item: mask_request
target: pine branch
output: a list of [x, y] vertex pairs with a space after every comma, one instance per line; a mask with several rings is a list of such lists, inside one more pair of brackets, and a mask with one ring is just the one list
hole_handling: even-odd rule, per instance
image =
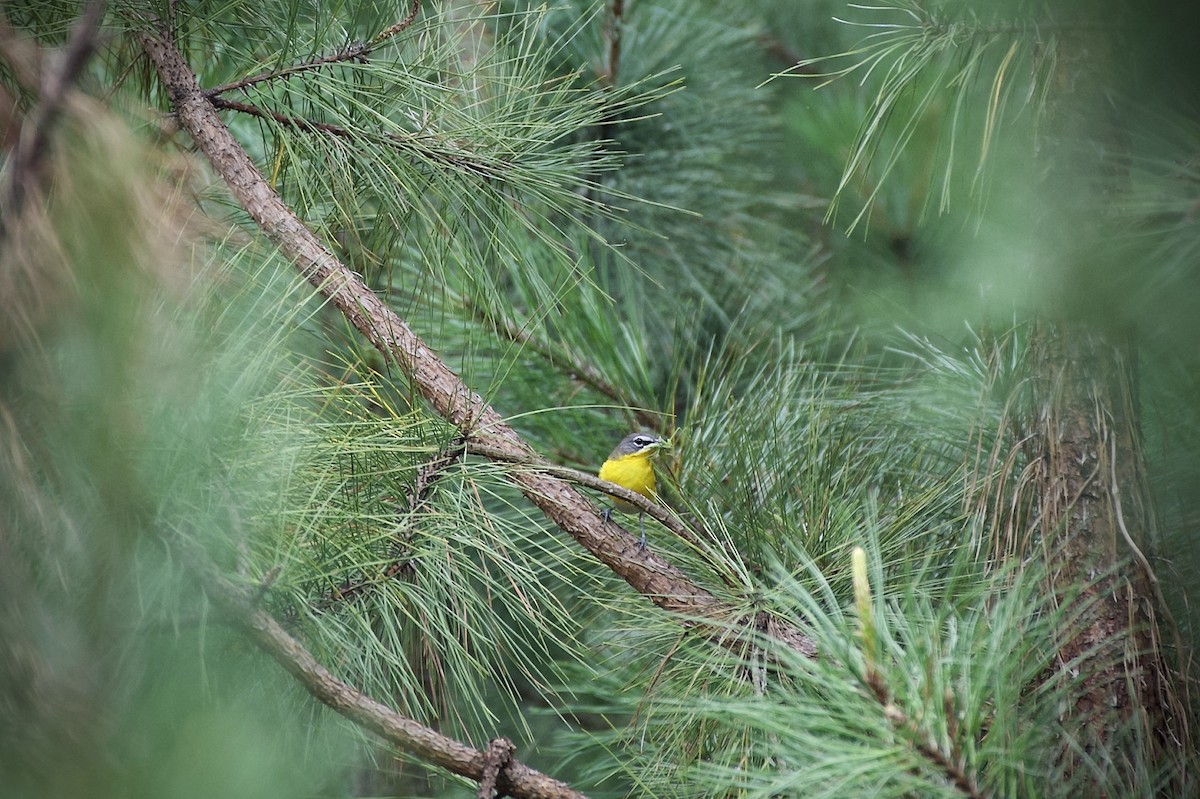
[[542, 472], [569, 480], [623, 500], [661, 523], [674, 534], [700, 552], [705, 551], [698, 533], [660, 504], [636, 492], [588, 473], [565, 467], [529, 460], [513, 460], [508, 452], [481, 444], [469, 443], [466, 451], [494, 460], [530, 466]]
[[622, 42], [622, 31], [624, 24], [625, 0], [612, 0], [606, 33], [607, 46], [607, 62], [602, 80], [610, 87], [616, 85], [619, 77], [619, 70]]
[[568, 370], [571, 376], [629, 410], [637, 424], [646, 429], [652, 430], [657, 429], [660, 422], [659, 417], [637, 406], [634, 400], [606, 378], [593, 364], [580, 360], [563, 346], [556, 347], [549, 342], [534, 336], [523, 326], [519, 326], [510, 321], [491, 316], [482, 308], [468, 298], [462, 297], [463, 304], [477, 319], [488, 324], [497, 332], [517, 344], [527, 347], [540, 356], [551, 366]]
[[533, 799], [587, 799], [586, 795], [564, 783], [512, 759], [510, 748], [506, 758], [477, 750], [402, 715], [337, 677], [284, 629], [276, 619], [256, 605], [256, 593], [231, 582], [221, 575], [202, 552], [191, 551], [190, 556], [208, 597], [232, 618], [256, 644], [294, 677], [312, 696], [353, 722], [376, 733], [397, 747], [451, 772], [482, 783], [489, 778], [501, 795]]
[[[922, 729], [917, 719], [911, 719], [893, 700], [893, 693], [882, 671], [878, 668], [879, 652], [873, 606], [872, 593], [867, 573], [865, 550], [857, 546], [852, 553], [852, 572], [854, 584], [856, 611], [860, 622], [859, 636], [863, 642], [864, 679], [873, 697], [881, 706], [884, 716], [894, 729], [910, 740], [915, 750], [944, 775], [969, 799], [982, 799], [990, 795], [983, 792], [974, 779], [953, 756], [943, 752], [930, 735]], [[955, 717], [950, 701], [947, 697], [943, 704], [952, 725]]]
[[[430, 489], [449, 467], [460, 461], [467, 450], [462, 437], [456, 437], [446, 448], [419, 469], [405, 503], [397, 503], [400, 514], [412, 516], [427, 503]], [[378, 581], [380, 577], [363, 577], [353, 581], [348, 580], [332, 590], [328, 596], [316, 601], [316, 606], [321, 609], [329, 607], [337, 602], [351, 599]], [[385, 581], [405, 573], [411, 573], [411, 557], [402, 549], [411, 542], [397, 538], [392, 544], [389, 558], [391, 562], [384, 568], [380, 576]]]
[[269, 119], [283, 126], [303, 131], [315, 131], [349, 139], [354, 138], [355, 133], [343, 127], [327, 123], [313, 121], [302, 117], [289, 116], [273, 111], [268, 111], [250, 103], [229, 100], [219, 97], [213, 97], [212, 102], [214, 108], [232, 110], [262, 119]]
[[[434, 354], [419, 336], [354, 273], [332, 254], [270, 187], [245, 151], [223, 124], [181, 53], [164, 34], [137, 34], [171, 97], [181, 123], [245, 209], [270, 240], [384, 357], [399, 368], [436, 412], [455, 425], [470, 442], [505, 455], [506, 459], [547, 465], [503, 418]], [[639, 548], [637, 540], [615, 525], [605, 523], [585, 496], [564, 480], [533, 469], [511, 471], [508, 476], [524, 495], [556, 524], [636, 590], [664, 610], [678, 615], [685, 626], [727, 630], [726, 620], [741, 615], [656, 553]], [[780, 640], [809, 658], [816, 655], [816, 644], [795, 627], [781, 630]]]
[[213, 100], [226, 92], [244, 90], [259, 83], [288, 78], [301, 73], [348, 61], [365, 59], [379, 44], [393, 37], [409, 27], [415, 20], [420, 10], [420, 0], [412, 0], [411, 8], [408, 16], [376, 35], [368, 42], [354, 42], [336, 53], [281, 69], [260, 73], [204, 91]]
[[[884, 715], [897, 731], [902, 732], [910, 739], [915, 750], [927, 760], [958, 788], [961, 793], [970, 799], [984, 799], [992, 794], [983, 792], [974, 779], [954, 758], [941, 750], [933, 740], [931, 736], [922, 729], [915, 720], [911, 719], [891, 700], [890, 690], [878, 672], [873, 672], [875, 679], [871, 686], [874, 696], [883, 708]], [[949, 718], [954, 718], [952, 711]]]
[[[219, 97], [215, 97], [210, 100], [215, 108], [232, 110], [262, 119], [272, 120], [279, 125], [307, 132], [316, 132], [351, 140], [372, 135], [330, 123], [320, 122], [267, 110], [250, 103], [229, 100]], [[422, 146], [418, 137], [389, 133], [377, 135], [391, 146], [401, 151], [416, 151], [422, 157], [432, 162], [444, 164], [485, 180], [498, 177], [498, 170], [495, 164], [461, 155], [453, 155], [435, 148]]]

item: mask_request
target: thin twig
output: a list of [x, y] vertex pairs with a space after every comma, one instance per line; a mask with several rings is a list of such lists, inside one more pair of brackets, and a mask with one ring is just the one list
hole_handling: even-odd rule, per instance
[[407, 501], [406, 513], [414, 513], [427, 503], [430, 490], [432, 486], [451, 466], [460, 461], [466, 451], [465, 439], [461, 435], [455, 437], [441, 452], [418, 470], [412, 489], [408, 494]]
[[420, 0], [412, 0], [409, 16], [381, 32], [371, 39], [370, 45], [372, 48], [378, 44], [396, 35], [409, 27], [415, 21], [420, 9]]
[[[462, 437], [458, 436], [437, 455], [418, 470], [412, 488], [408, 493], [406, 503], [395, 503], [404, 510], [397, 516], [410, 517], [426, 504], [433, 484], [454, 464], [461, 460], [466, 451]], [[364, 577], [352, 581], [348, 580], [331, 591], [329, 596], [315, 602], [317, 609], [328, 608], [337, 602], [350, 599], [381, 580], [389, 580], [410, 571], [412, 567], [411, 559], [404, 549], [410, 542], [396, 537], [392, 544], [388, 564], [378, 576]]]
[[669, 530], [696, 550], [701, 552], [705, 550], [698, 533], [690, 528], [664, 507], [643, 495], [615, 483], [609, 482], [589, 473], [574, 469], [525, 458], [515, 458], [512, 454], [485, 444], [470, 441], [466, 444], [468, 453], [479, 455], [493, 460], [528, 466], [538, 471], [563, 478], [618, 498], [638, 508], [639, 512], [645, 513], [661, 523]]
[[621, 391], [613, 384], [593, 365], [576, 358], [562, 347], [554, 347], [549, 343], [535, 336], [522, 326], [518, 326], [509, 321], [490, 315], [467, 297], [462, 297], [463, 304], [476, 318], [490, 325], [494, 330], [517, 344], [527, 347], [547, 361], [550, 365], [568, 370], [572, 378], [579, 380], [623, 407], [628, 408], [636, 423], [644, 429], [654, 430], [659, 428], [662, 420], [658, 415], [636, 406], [632, 398]]
[[230, 100], [220, 97], [213, 97], [210, 101], [214, 107], [244, 113], [258, 118], [271, 120], [281, 125], [302, 131], [322, 133], [349, 140], [362, 139], [381, 140], [403, 152], [416, 153], [429, 161], [450, 166], [477, 177], [489, 180], [498, 176], [499, 171], [495, 165], [481, 160], [458, 155], [453, 155], [435, 148], [420, 146], [418, 136], [404, 136], [394, 133], [372, 135], [329, 123], [313, 121], [302, 117], [295, 117], [264, 109], [251, 103]]
[[283, 79], [326, 66], [361, 58], [369, 52], [369, 46], [362, 42], [354, 42], [336, 53], [281, 69], [260, 73], [206, 90], [204, 94], [214, 99], [225, 93], [246, 89], [257, 84], [273, 80]]
[[301, 117], [288, 116], [277, 112], [267, 110], [249, 103], [230, 100], [219, 97], [214, 97], [210, 99], [215, 108], [233, 110], [259, 118], [272, 120], [283, 126], [295, 128], [301, 130], [320, 132], [344, 138], [355, 138], [356, 134], [348, 129], [333, 124], [314, 121]]
[[607, 61], [603, 78], [606, 85], [616, 86], [619, 76], [619, 70], [622, 42], [622, 31], [624, 23], [624, 0], [612, 0], [606, 33], [608, 45]]
[[409, 15], [399, 22], [387, 28], [375, 36], [368, 42], [354, 42], [336, 53], [280, 69], [267, 71], [243, 78], [205, 91], [206, 97], [216, 98], [222, 94], [234, 91], [244, 90], [260, 83], [286, 78], [332, 65], [365, 58], [381, 43], [403, 31], [415, 21], [420, 9], [420, 0], [413, 0]]

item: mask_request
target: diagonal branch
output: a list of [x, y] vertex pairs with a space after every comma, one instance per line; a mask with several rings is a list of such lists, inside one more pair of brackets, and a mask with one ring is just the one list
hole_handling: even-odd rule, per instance
[[209, 99], [215, 108], [237, 111], [261, 119], [273, 121], [282, 126], [309, 133], [321, 133], [350, 140], [357, 139], [381, 140], [391, 147], [400, 151], [416, 153], [426, 160], [452, 167], [472, 176], [487, 179], [497, 178], [503, 166], [502, 162], [490, 162], [484, 158], [465, 154], [454, 153], [431, 146], [422, 146], [421, 137], [414, 135], [401, 135], [397, 133], [369, 134], [330, 123], [316, 121], [264, 109], [254, 104], [216, 97]]
[[265, 110], [253, 104], [225, 99], [220, 97], [214, 97], [211, 102], [216, 108], [232, 110], [262, 119], [269, 119], [283, 126], [305, 131], [315, 131], [345, 138], [353, 138], [355, 134], [345, 128], [333, 124], [314, 121], [299, 117], [285, 115], [277, 112]]
[[528, 466], [544, 473], [586, 486], [623, 500], [661, 523], [670, 531], [698, 551], [704, 550], [698, 533], [658, 503], [636, 492], [588, 473], [562, 466], [547, 464], [539, 460], [515, 459], [508, 452], [482, 444], [472, 443], [467, 446], [467, 451], [493, 460]]
[[284, 79], [299, 74], [342, 62], [364, 59], [380, 44], [411, 26], [420, 11], [420, 0], [412, 0], [409, 14], [403, 19], [380, 32], [368, 42], [354, 42], [336, 53], [279, 69], [256, 74], [208, 90], [204, 93], [211, 98], [233, 91], [244, 90], [257, 84], [273, 80]]
[[561, 345], [555, 346], [543, 338], [538, 338], [526, 328], [490, 312], [464, 295], [460, 300], [476, 318], [492, 327], [497, 333], [541, 356], [551, 366], [561, 369], [567, 369], [574, 378], [628, 409], [633, 418], [643, 429], [657, 430], [662, 420], [656, 415], [637, 406], [632, 397], [628, 396], [607, 379], [596, 367], [575, 357], [567, 347]]
[[[510, 425], [439, 358], [403, 320], [328, 250], [270, 187], [242, 147], [223, 124], [179, 50], [163, 34], [140, 33], [141, 45], [154, 63], [184, 127], [241, 204], [269, 238], [297, 268], [387, 360], [395, 364], [436, 412], [456, 426], [470, 443], [492, 448], [510, 460], [546, 464]], [[685, 626], [728, 630], [728, 622], [739, 617], [739, 612], [710, 593], [656, 553], [640, 549], [635, 538], [614, 524], [604, 523], [590, 501], [569, 483], [538, 470], [512, 470], [508, 476], [524, 495], [562, 529], [632, 587], [662, 609], [678, 615]], [[815, 656], [816, 644], [794, 627], [782, 639], [807, 656]]]
[[274, 617], [256, 605], [254, 592], [231, 582], [218, 573], [205, 556], [198, 552], [191, 555], [207, 596], [239, 625], [251, 639], [302, 684], [310, 694], [346, 718], [379, 735], [394, 745], [450, 772], [481, 782], [488, 776], [507, 795], [529, 799], [588, 799], [585, 795], [567, 785], [516, 760], [508, 760], [499, 765], [492, 762], [487, 752], [482, 752], [407, 718], [336, 677], [282, 627]]
[[[430, 490], [449, 468], [460, 461], [467, 452], [464, 440], [459, 435], [435, 457], [426, 463], [417, 471], [412, 488], [407, 494], [406, 501], [396, 503], [397, 517], [412, 517], [428, 503]], [[391, 545], [388, 565], [378, 574], [345, 581], [316, 603], [318, 609], [332, 606], [335, 602], [349, 600], [380, 581], [411, 574], [412, 568], [411, 554], [405, 550], [411, 545], [411, 536], [402, 539], [398, 533]]]
[[[867, 573], [865, 550], [856, 546], [852, 553], [852, 571], [857, 614], [859, 621], [858, 637], [862, 640], [863, 678], [873, 697], [882, 708], [883, 714], [894, 730], [903, 734], [919, 754], [926, 759], [965, 796], [971, 799], [983, 799], [991, 794], [981, 789], [973, 773], [967, 770], [961, 754], [955, 752], [954, 735], [950, 735], [950, 752], [945, 752], [940, 741], [924, 729], [920, 716], [912, 718], [899, 707], [884, 674], [877, 666], [879, 650], [871, 587]], [[948, 728], [953, 730], [957, 714], [949, 694], [943, 702]]]

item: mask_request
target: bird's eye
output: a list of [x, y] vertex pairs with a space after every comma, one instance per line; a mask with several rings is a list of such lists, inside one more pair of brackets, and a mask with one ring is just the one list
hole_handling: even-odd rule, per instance
[[648, 436], [639, 436], [634, 439], [634, 444], [640, 448], [644, 448], [656, 442], [655, 439]]

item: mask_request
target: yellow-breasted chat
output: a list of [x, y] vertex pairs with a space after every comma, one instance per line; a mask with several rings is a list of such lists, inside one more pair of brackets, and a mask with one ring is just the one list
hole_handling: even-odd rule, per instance
[[[598, 477], [657, 501], [656, 486], [653, 459], [665, 442], [657, 436], [644, 432], [635, 432], [623, 438], [602, 465]], [[646, 544], [643, 515], [640, 509], [626, 501], [615, 497], [609, 497], [616, 509], [628, 513], [638, 513], [641, 527], [640, 547], [645, 548]], [[613, 509], [609, 508], [604, 511], [605, 521], [609, 520]]]

